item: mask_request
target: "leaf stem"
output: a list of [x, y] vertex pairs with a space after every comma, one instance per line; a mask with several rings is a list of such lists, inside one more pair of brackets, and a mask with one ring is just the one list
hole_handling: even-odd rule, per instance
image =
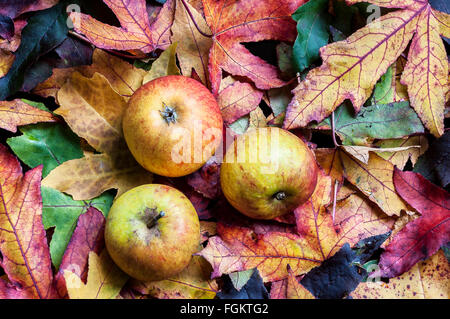
[[335, 223], [335, 218], [336, 206], [337, 190], [339, 184], [338, 180], [335, 180], [334, 190], [333, 201], [332, 212], [332, 216], [333, 226]]
[[187, 12], [194, 25], [199, 33], [204, 36], [209, 38], [213, 37], [213, 34], [208, 34], [201, 30], [196, 21], [192, 13], [186, 3], [185, 0], [181, 0], [181, 1]]
[[333, 141], [335, 148], [339, 147], [340, 146], [336, 139], [335, 125], [335, 121], [334, 110], [331, 114], [331, 119], [332, 135]]

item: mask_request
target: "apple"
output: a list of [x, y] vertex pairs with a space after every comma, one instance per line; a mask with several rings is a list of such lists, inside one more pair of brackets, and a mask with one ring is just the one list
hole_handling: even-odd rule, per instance
[[292, 211], [297, 207], [307, 201], [314, 191], [317, 181], [318, 169], [314, 154], [302, 140], [288, 131], [275, 127], [253, 129], [239, 136], [228, 148], [221, 166], [220, 180], [223, 193], [232, 206], [245, 215], [257, 219], [272, 219]]
[[105, 241], [107, 250], [114, 262], [126, 273], [132, 277], [144, 281], [151, 281], [167, 279], [177, 274], [187, 267], [193, 254], [198, 250], [200, 239], [200, 223], [195, 209], [189, 199], [180, 191], [172, 187], [159, 184], [146, 184], [134, 188], [119, 196], [114, 202], [107, 217], [105, 229]]
[[158, 78], [148, 82], [140, 87], [132, 96], [124, 113], [122, 124], [125, 140], [136, 161], [147, 170], [162, 176], [175, 177], [187, 175], [199, 169], [214, 153], [216, 149], [220, 144], [222, 136], [223, 121], [220, 109], [214, 97], [208, 89], [199, 82], [189, 77], [172, 75]]

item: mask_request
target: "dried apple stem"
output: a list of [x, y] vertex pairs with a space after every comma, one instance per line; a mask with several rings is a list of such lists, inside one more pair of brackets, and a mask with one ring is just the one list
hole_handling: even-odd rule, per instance
[[158, 215], [154, 217], [147, 223], [147, 226], [150, 230], [150, 228], [154, 227], [159, 219], [165, 216], [165, 212], [163, 211], [161, 211]]

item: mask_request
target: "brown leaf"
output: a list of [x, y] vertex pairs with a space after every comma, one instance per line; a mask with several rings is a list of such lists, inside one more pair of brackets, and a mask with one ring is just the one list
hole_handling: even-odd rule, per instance
[[54, 112], [62, 115], [72, 130], [87, 141], [94, 149], [103, 153], [68, 161], [57, 167], [42, 181], [43, 185], [54, 188], [72, 195], [75, 200], [90, 199], [100, 195], [103, 191], [113, 188], [118, 189], [118, 195], [135, 186], [151, 182], [152, 174], [144, 170], [134, 159], [128, 149], [122, 133], [121, 122], [122, 115], [127, 105], [123, 97], [114, 90], [105, 77], [97, 73], [90, 79], [75, 72], [62, 88], [58, 92], [57, 98], [61, 106]]

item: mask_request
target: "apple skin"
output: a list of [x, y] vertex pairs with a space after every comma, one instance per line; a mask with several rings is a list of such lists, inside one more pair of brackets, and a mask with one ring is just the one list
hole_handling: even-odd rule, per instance
[[[147, 170], [162, 176], [173, 177], [185, 176], [197, 170], [212, 156], [219, 145], [222, 137], [223, 123], [221, 112], [216, 100], [209, 90], [199, 82], [189, 77], [172, 75], [157, 78], [141, 86], [132, 96], [124, 113], [122, 124], [125, 139], [130, 150], [137, 162]], [[176, 121], [172, 122], [166, 120], [163, 115], [166, 106], [174, 108], [176, 113]], [[185, 158], [174, 160], [173, 154], [180, 157], [187, 153]], [[180, 148], [185, 146], [185, 154]]]
[[[292, 211], [297, 207], [307, 201], [313, 193], [317, 182], [318, 168], [314, 155], [302, 140], [288, 131], [275, 127], [253, 129], [240, 136], [231, 144], [226, 153], [224, 161], [221, 167], [220, 179], [223, 192], [230, 204], [243, 214], [256, 219], [272, 219]], [[268, 154], [268, 158], [263, 160], [258, 156], [256, 160], [249, 157], [255, 154]], [[279, 137], [271, 147], [272, 133]], [[230, 158], [242, 156], [244, 151], [245, 157], [240, 160], [230, 160]], [[267, 130], [265, 134], [261, 134], [261, 130]], [[270, 160], [273, 165], [265, 164]], [[270, 151], [266, 151], [265, 144]]]
[[[177, 274], [187, 267], [193, 254], [197, 252], [200, 241], [200, 225], [198, 216], [192, 204], [184, 194], [173, 187], [157, 184], [149, 184], [136, 187], [124, 193], [115, 200], [108, 214], [105, 229], [105, 241], [108, 252], [115, 263], [126, 273], [132, 277], [144, 281], [151, 281], [167, 279]], [[152, 216], [158, 215], [162, 210], [166, 214], [156, 221], [152, 227], [147, 226]]]

